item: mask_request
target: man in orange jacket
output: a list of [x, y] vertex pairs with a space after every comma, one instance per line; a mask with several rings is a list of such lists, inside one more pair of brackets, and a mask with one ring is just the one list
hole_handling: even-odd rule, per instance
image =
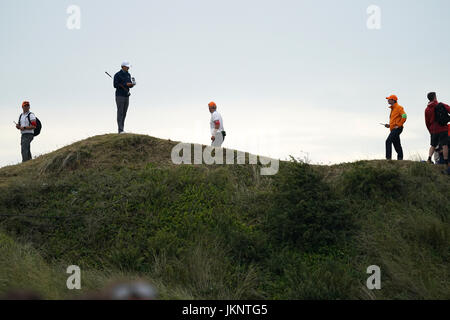
[[391, 161], [392, 157], [392, 145], [394, 145], [395, 150], [397, 153], [397, 160], [403, 160], [403, 150], [401, 144], [400, 136], [403, 131], [404, 125], [407, 119], [407, 116], [404, 110], [404, 108], [397, 103], [398, 99], [396, 95], [391, 95], [385, 99], [387, 99], [391, 109], [390, 119], [390, 123], [385, 125], [391, 131], [386, 141], [386, 159]]

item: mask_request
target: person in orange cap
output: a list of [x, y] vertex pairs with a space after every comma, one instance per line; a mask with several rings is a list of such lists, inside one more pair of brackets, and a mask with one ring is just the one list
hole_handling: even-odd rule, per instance
[[210, 126], [211, 130], [211, 138], [212, 144], [210, 144], [214, 147], [221, 147], [224, 141], [226, 134], [225, 130], [224, 129], [223, 121], [221, 115], [217, 111], [217, 106], [214, 102], [210, 102], [208, 105], [209, 110], [211, 114]]
[[400, 136], [403, 131], [405, 123], [407, 119], [407, 115], [404, 110], [404, 108], [398, 104], [398, 98], [396, 95], [392, 95], [387, 97], [388, 103], [390, 106], [391, 111], [390, 118], [390, 123], [385, 125], [385, 127], [390, 129], [390, 133], [386, 141], [386, 159], [391, 161], [392, 157], [392, 145], [394, 145], [395, 150], [397, 153], [397, 160], [403, 160], [403, 149], [401, 143]]
[[31, 148], [31, 143], [34, 138], [34, 131], [37, 127], [37, 119], [35, 115], [30, 111], [30, 104], [28, 101], [24, 101], [22, 104], [23, 113], [20, 114], [18, 122], [16, 125], [16, 128], [21, 131], [21, 146], [22, 162], [28, 161], [32, 159]]

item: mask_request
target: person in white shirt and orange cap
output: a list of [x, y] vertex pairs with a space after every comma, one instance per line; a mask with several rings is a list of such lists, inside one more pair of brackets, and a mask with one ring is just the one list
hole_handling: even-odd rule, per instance
[[23, 113], [20, 114], [19, 121], [16, 125], [16, 128], [21, 131], [21, 145], [22, 163], [27, 161], [32, 160], [31, 147], [31, 143], [34, 139], [35, 133], [34, 129], [38, 128], [37, 127], [37, 119], [34, 113], [30, 112], [30, 102], [25, 100], [22, 104]]
[[222, 116], [220, 114], [217, 110], [217, 106], [215, 102], [210, 102], [208, 105], [211, 116], [210, 124], [211, 134], [211, 139], [212, 143], [211, 146], [216, 147], [221, 147], [224, 141], [226, 134], [224, 127]]

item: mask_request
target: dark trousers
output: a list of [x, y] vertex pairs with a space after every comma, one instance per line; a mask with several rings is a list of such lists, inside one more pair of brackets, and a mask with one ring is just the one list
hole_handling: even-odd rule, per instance
[[117, 116], [118, 132], [120, 133], [124, 131], [124, 124], [129, 104], [129, 97], [117, 96], [116, 97], [117, 112]]
[[28, 161], [32, 159], [31, 148], [31, 143], [34, 138], [34, 135], [31, 133], [26, 133], [21, 135], [21, 146], [22, 162], [24, 162]]
[[399, 160], [403, 160], [403, 150], [401, 144], [400, 136], [403, 130], [403, 126], [397, 129], [392, 130], [386, 141], [386, 159], [391, 161], [392, 157], [392, 145], [394, 145], [395, 150], [397, 153], [397, 159]]

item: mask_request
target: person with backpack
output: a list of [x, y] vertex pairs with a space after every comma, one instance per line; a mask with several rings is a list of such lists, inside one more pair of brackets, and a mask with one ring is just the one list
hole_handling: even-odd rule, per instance
[[443, 150], [444, 161], [447, 167], [447, 173], [450, 174], [450, 168], [448, 160], [449, 151], [448, 142], [449, 131], [448, 124], [450, 120], [450, 106], [446, 104], [438, 102], [436, 92], [430, 92], [427, 96], [429, 102], [425, 111], [425, 122], [428, 130], [431, 136], [431, 146], [429, 152], [428, 163], [432, 163], [431, 158], [434, 153], [436, 148], [440, 145], [442, 146]]
[[35, 137], [40, 133], [40, 122], [32, 112], [30, 112], [30, 104], [27, 100], [22, 103], [23, 114], [20, 114], [18, 123], [16, 124], [16, 128], [21, 131], [21, 146], [22, 162], [28, 161], [32, 159], [31, 148], [31, 143]]
[[118, 133], [120, 134], [124, 132], [124, 124], [129, 104], [130, 89], [136, 85], [136, 81], [131, 76], [129, 72], [130, 63], [125, 61], [121, 65], [121, 70], [114, 75], [113, 84], [114, 88], [116, 89], [115, 96], [117, 108], [117, 113]]
[[392, 157], [392, 145], [394, 145], [395, 150], [397, 153], [397, 160], [403, 160], [403, 149], [401, 143], [400, 136], [403, 131], [405, 123], [407, 119], [407, 115], [405, 112], [403, 107], [398, 104], [398, 98], [396, 95], [392, 95], [387, 98], [391, 110], [390, 117], [390, 123], [385, 125], [385, 127], [390, 129], [390, 133], [386, 141], [386, 159], [391, 161]]
[[208, 105], [209, 111], [211, 114], [210, 126], [211, 132], [211, 138], [212, 144], [210, 144], [214, 147], [221, 147], [224, 141], [226, 134], [225, 129], [224, 131], [223, 121], [221, 115], [217, 111], [217, 106], [214, 102], [210, 102]]

